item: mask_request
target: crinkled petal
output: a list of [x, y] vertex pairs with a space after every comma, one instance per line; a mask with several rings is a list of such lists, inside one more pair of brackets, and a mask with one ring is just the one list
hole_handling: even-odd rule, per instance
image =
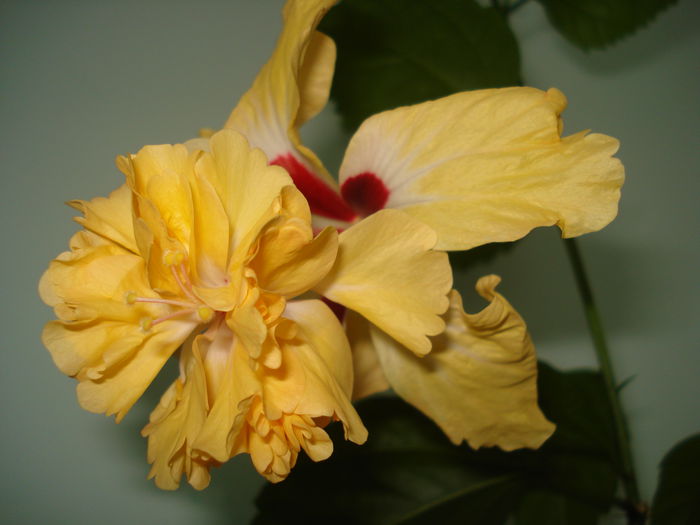
[[248, 452], [247, 433], [245, 429], [245, 417], [248, 412], [252, 398], [260, 392], [260, 385], [251, 367], [249, 356], [240, 344], [236, 342], [233, 333], [227, 330], [223, 330], [212, 342], [207, 350], [205, 360], [211, 409], [205, 422], [193, 445], [194, 454], [202, 458], [211, 458], [222, 463], [239, 453]]
[[169, 315], [172, 309], [166, 305], [146, 303], [128, 304], [125, 298], [129, 294], [158, 299], [148, 286], [143, 259], [115, 244], [101, 244], [64, 253], [51, 263], [40, 284], [41, 297], [53, 306], [59, 320], [48, 323], [43, 331], [42, 339], [60, 370], [78, 379], [78, 398], [83, 407], [91, 411], [117, 415], [118, 422], [148, 386], [169, 357], [199, 323], [188, 317], [165, 321], [145, 330], [142, 323]]
[[[325, 360], [309, 342], [288, 342], [282, 345], [283, 357], [281, 367], [273, 371], [265, 371], [261, 381], [263, 385], [264, 415], [271, 420], [277, 420], [285, 414], [296, 414], [313, 418], [327, 418], [342, 421], [346, 438], [358, 444], [364, 443], [367, 437], [367, 431], [351, 403], [350, 399], [333, 374], [333, 369], [328, 366]], [[313, 336], [314, 342], [322, 341], [319, 336]], [[326, 356], [330, 350], [325, 349]]]
[[[375, 176], [389, 193], [383, 207], [399, 208], [433, 227], [438, 233], [440, 249], [466, 249], [490, 242], [514, 241], [538, 226], [558, 225], [566, 238], [601, 229], [615, 217], [624, 173], [620, 160], [612, 157], [618, 148], [618, 140], [604, 135], [579, 133], [562, 139], [560, 114], [567, 104], [563, 94], [554, 88], [546, 92], [520, 87], [464, 92], [440, 99], [375, 115], [363, 123], [351, 141], [340, 170], [341, 188], [345, 196], [350, 185], [370, 184]], [[364, 206], [364, 193], [357, 192], [349, 204]]]
[[463, 313], [461, 297], [456, 291], [452, 291], [450, 308], [445, 316], [447, 326], [445, 332], [434, 339], [434, 347], [430, 354], [420, 359], [374, 328], [370, 329], [383, 370], [390, 384], [400, 396], [434, 420], [456, 445], [465, 439], [474, 449], [483, 446], [498, 446], [505, 450], [539, 447], [554, 431], [554, 425], [546, 419], [538, 407], [536, 385], [537, 367], [534, 347], [523, 320], [506, 300], [494, 289], [501, 279], [492, 275], [479, 280], [476, 290], [491, 303], [479, 313], [471, 315]]
[[444, 323], [440, 316], [447, 309], [449, 302], [447, 296], [452, 284], [452, 276], [447, 254], [433, 250], [436, 240], [435, 232], [424, 224], [397, 210], [382, 210], [341, 233], [338, 257], [332, 270], [314, 289], [320, 294], [359, 313], [405, 346], [420, 355], [430, 351], [431, 343], [427, 336], [438, 335], [444, 328]]
[[185, 374], [174, 382], [162, 397], [158, 406], [152, 413], [148, 424], [142, 431], [142, 435], [148, 438], [148, 461], [152, 464], [149, 479], [154, 478], [157, 486], [162, 489], [171, 490], [178, 488], [181, 477], [185, 473], [191, 485], [200, 491], [210, 483], [209, 463], [192, 456], [192, 445], [200, 431], [208, 413], [208, 400], [206, 379], [202, 359], [196, 344], [183, 350], [181, 361]]
[[131, 210], [131, 201], [132, 195], [128, 186], [123, 185], [110, 194], [107, 198], [99, 197], [90, 201], [72, 200], [68, 204], [85, 215], [74, 219], [85, 228], [99, 235], [120, 245], [135, 254], [138, 250], [134, 236], [133, 222]]

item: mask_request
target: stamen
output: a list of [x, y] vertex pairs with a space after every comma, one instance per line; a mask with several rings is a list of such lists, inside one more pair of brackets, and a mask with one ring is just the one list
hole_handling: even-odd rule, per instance
[[154, 320], [148, 317], [145, 317], [140, 320], [140, 325], [143, 331], [149, 331], [152, 327], [165, 321], [181, 316], [185, 314], [190, 314], [194, 313], [195, 309], [182, 309], [161, 317]]
[[[192, 293], [183, 283], [181, 278], [179, 275], [177, 270], [174, 265], [170, 267], [171, 271], [178, 285], [185, 295], [193, 301], [193, 302], [198, 303], [200, 302]], [[187, 273], [183, 272], [186, 277]], [[188, 279], [189, 282], [189, 278]]]
[[188, 302], [158, 298], [148, 298], [137, 296], [135, 291], [127, 291], [124, 295], [126, 303], [130, 305], [137, 303], [145, 303], [164, 304], [183, 307], [192, 309], [197, 307], [197, 305], [192, 303]]

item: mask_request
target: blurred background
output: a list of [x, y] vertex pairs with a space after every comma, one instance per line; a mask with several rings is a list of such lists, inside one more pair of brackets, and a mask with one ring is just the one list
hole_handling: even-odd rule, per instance
[[[200, 127], [219, 127], [270, 54], [279, 30], [282, 0], [186, 1], [0, 0], [0, 129], [2, 217], [2, 347], [0, 353], [0, 395], [2, 400], [0, 522], [16, 524], [103, 523], [244, 524], [254, 515], [253, 498], [262, 483], [245, 455], [214, 471], [211, 487], [199, 493], [185, 485], [175, 493], [160, 491], [147, 479], [146, 442], [138, 433], [175, 371], [167, 370], [121, 424], [81, 410], [75, 400], [74, 383], [56, 369], [40, 341], [41, 326], [53, 316], [35, 290], [48, 261], [66, 248], [69, 237], [77, 228], [64, 201], [105, 195], [123, 182], [112, 161], [117, 154], [137, 151], [142, 145], [182, 141], [194, 136]], [[530, 2], [511, 17], [521, 47], [524, 77], [529, 86], [561, 88], [571, 103], [564, 115], [566, 133], [590, 128], [619, 138], [627, 176], [618, 219], [603, 231], [579, 240], [607, 331], [619, 380], [635, 378], [623, 391], [644, 498], [652, 498], [660, 458], [675, 443], [700, 428], [699, 262], [698, 228], [700, 77], [698, 69], [700, 5], [693, 0], [682, 0], [645, 29], [607, 50], [585, 53], [568, 44], [548, 24], [538, 3]], [[500, 289], [527, 319], [541, 358], [563, 368], [592, 366], [596, 361], [558, 229], [537, 230], [509, 252], [456, 277], [473, 311], [482, 305], [471, 291], [478, 275], [494, 272], [504, 277]], [[303, 130], [305, 141], [317, 151], [332, 172], [337, 169], [348, 137], [341, 132], [338, 118], [331, 105]]]

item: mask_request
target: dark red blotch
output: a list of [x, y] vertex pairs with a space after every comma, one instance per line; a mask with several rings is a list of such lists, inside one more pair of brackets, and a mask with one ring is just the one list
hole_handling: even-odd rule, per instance
[[369, 172], [365, 172], [348, 178], [343, 184], [341, 188], [341, 194], [343, 198], [352, 208], [359, 215], [365, 217], [370, 215], [384, 208], [389, 196], [389, 191], [383, 181], [373, 173]]

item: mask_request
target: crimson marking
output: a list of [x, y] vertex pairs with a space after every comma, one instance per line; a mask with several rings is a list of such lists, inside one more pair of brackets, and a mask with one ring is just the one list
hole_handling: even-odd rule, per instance
[[358, 216], [336, 191], [325, 183], [290, 153], [275, 157], [269, 164], [276, 165], [285, 169], [291, 176], [295, 185], [308, 201], [311, 212], [324, 217], [348, 222], [352, 221]]
[[360, 216], [365, 217], [370, 215], [384, 208], [389, 196], [389, 190], [381, 179], [371, 172], [364, 172], [346, 179], [341, 188], [341, 194], [344, 199]]

